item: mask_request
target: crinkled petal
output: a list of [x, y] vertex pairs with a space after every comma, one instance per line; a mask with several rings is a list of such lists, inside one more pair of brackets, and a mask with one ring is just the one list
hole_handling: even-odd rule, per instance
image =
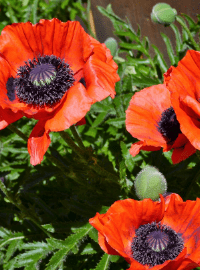
[[181, 128], [182, 133], [189, 139], [191, 143], [195, 148], [200, 149], [200, 124], [198, 120], [200, 117], [200, 108], [199, 104], [200, 94], [200, 52], [189, 50], [186, 55], [178, 64], [177, 68], [170, 68], [165, 74], [165, 83], [167, 87], [171, 93], [171, 101]]
[[43, 157], [47, 150], [49, 146], [51, 141], [49, 135], [49, 131], [44, 129], [44, 123], [43, 121], [39, 121], [35, 126], [32, 131], [29, 137], [28, 142], [28, 151], [31, 157], [30, 162], [33, 166], [34, 165], [40, 164], [43, 159]]
[[100, 43], [91, 37], [90, 38], [91, 42], [94, 47], [94, 54], [89, 58], [84, 67], [83, 72], [87, 87], [87, 91], [89, 95], [93, 100], [93, 102], [99, 101], [109, 96], [114, 98], [115, 94], [115, 83], [121, 79], [117, 73], [117, 67], [116, 63], [112, 59], [112, 57], [109, 49], [106, 48], [105, 44]]
[[146, 88], [135, 94], [132, 98], [129, 106], [126, 112], [126, 129], [130, 132], [132, 136], [142, 141], [146, 141], [146, 145], [159, 147], [167, 147], [167, 143], [166, 141], [158, 129], [158, 124], [160, 121], [162, 112], [171, 106], [170, 97], [170, 93], [164, 85], [160, 84]]
[[184, 160], [191, 156], [192, 155], [196, 152], [196, 148], [188, 141], [183, 147], [178, 148], [174, 148], [173, 150], [172, 157], [171, 156], [173, 164], [175, 164], [179, 163]]
[[98, 234], [98, 240], [99, 244], [103, 251], [107, 253], [107, 254], [116, 255], [120, 255], [119, 253], [110, 246], [106, 240], [105, 236], [103, 234], [99, 233]]
[[131, 145], [130, 152], [130, 153], [133, 157], [137, 155], [140, 151], [140, 150], [149, 151], [157, 151], [161, 149], [161, 147], [149, 146], [147, 146], [145, 142], [140, 141], [138, 142], [137, 142]]
[[[164, 217], [162, 221], [165, 224], [169, 226], [173, 229], [178, 233], [180, 233], [184, 241], [184, 246], [187, 247], [187, 258], [200, 265], [200, 255], [199, 257], [200, 251], [200, 217], [199, 213], [200, 205], [200, 200], [198, 197], [196, 201], [193, 201], [179, 202], [178, 203], [173, 193]], [[178, 216], [178, 222], [176, 221]]]
[[68, 128], [72, 125], [75, 124], [83, 118], [90, 109], [92, 102], [92, 101], [89, 96], [88, 96], [85, 88], [81, 83], [77, 83], [77, 84], [71, 87], [68, 91], [66, 97], [67, 98], [63, 101], [62, 106], [58, 111], [56, 111], [52, 118], [47, 120], [45, 124], [45, 128], [46, 130], [55, 131], [60, 131], [64, 130]]
[[20, 119], [23, 115], [20, 113], [15, 113], [13, 112], [9, 109], [2, 109], [0, 106], [0, 130], [4, 129], [6, 127], [10, 124]]
[[[138, 201], [130, 199], [115, 202], [109, 209], [106, 214], [101, 214], [97, 213], [95, 217], [89, 220], [90, 224], [98, 230], [100, 234], [104, 236], [107, 243], [113, 249], [127, 260], [127, 262], [131, 263], [135, 261], [132, 257], [132, 252], [131, 248], [132, 240], [135, 235], [135, 230], [141, 225], [155, 221], [159, 222], [162, 220], [164, 213], [164, 200], [161, 195], [161, 203], [157, 202], [153, 202], [151, 199], [146, 199], [142, 201]], [[103, 245], [104, 249], [106, 247]]]

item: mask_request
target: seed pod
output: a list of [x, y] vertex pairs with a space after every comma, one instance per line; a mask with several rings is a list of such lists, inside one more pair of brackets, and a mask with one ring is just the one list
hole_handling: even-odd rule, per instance
[[152, 10], [151, 17], [152, 21], [156, 23], [163, 24], [164, 26], [168, 26], [175, 21], [175, 20], [177, 13], [176, 9], [171, 8], [171, 6], [165, 3], [159, 3], [155, 5]]
[[106, 39], [105, 42], [104, 42], [107, 48], [110, 49], [112, 57], [113, 55], [113, 58], [116, 54], [118, 47], [118, 46], [117, 42], [114, 38], [110, 37]]
[[152, 166], [147, 166], [142, 170], [140, 171], [138, 175], [137, 175], [134, 183], [136, 194], [141, 200], [146, 199], [144, 198], [149, 198], [153, 200], [158, 200], [159, 198], [159, 194], [163, 194], [166, 193], [167, 189], [167, 183], [165, 177], [158, 170], [158, 169]]

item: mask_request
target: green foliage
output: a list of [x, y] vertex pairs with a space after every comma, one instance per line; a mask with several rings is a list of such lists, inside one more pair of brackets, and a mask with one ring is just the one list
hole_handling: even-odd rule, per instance
[[88, 0], [77, 0], [79, 1], [67, 0], [64, 1], [60, 0], [6, 0], [0, 2], [1, 17], [0, 18], [0, 31], [7, 25], [13, 23], [30, 21], [35, 24], [42, 18], [45, 19], [51, 19], [56, 17], [62, 21], [75, 20], [76, 16], [80, 17], [87, 26], [88, 26], [86, 9], [81, 5]]
[[[87, 125], [77, 126], [77, 131], [85, 147], [84, 158], [79, 157], [56, 132], [50, 134], [52, 143], [42, 163], [34, 167], [30, 163], [27, 148], [27, 142], [7, 128], [1, 131], [0, 146], [0, 178], [9, 194], [0, 193], [0, 267], [4, 270], [22, 269], [26, 270], [41, 269], [51, 270], [55, 269], [105, 270], [121, 270], [130, 268], [125, 260], [118, 256], [104, 254], [98, 243], [98, 233], [87, 221], [97, 213], [105, 213], [112, 203], [118, 200], [128, 198], [137, 198], [133, 189], [135, 177], [139, 171], [147, 165], [155, 166], [166, 177], [169, 191], [178, 193], [185, 199], [195, 199], [199, 196], [200, 178], [199, 180], [198, 156], [194, 155], [177, 165], [173, 165], [171, 161], [171, 152], [156, 151], [156, 152], [141, 151], [136, 157], [132, 157], [129, 152], [132, 143], [137, 141], [126, 131], [125, 120], [125, 112], [134, 93], [146, 87], [163, 83], [163, 74], [168, 68], [167, 61], [157, 47], [149, 42], [148, 37], [142, 37], [140, 27], [134, 30], [128, 20], [125, 22], [114, 13], [110, 4], [106, 9], [98, 7], [99, 11], [112, 21], [115, 35], [120, 39], [114, 59], [118, 65], [118, 73], [121, 79], [116, 85], [116, 98], [109, 97], [92, 105], [91, 109], [86, 116]], [[88, 12], [90, 5], [89, 0], [86, 8], [82, 5], [84, 1], [60, 0], [7, 0], [0, 3], [1, 12], [0, 31], [8, 24], [15, 22], [24, 22], [28, 20], [36, 24], [41, 18], [49, 19], [56, 17], [63, 21], [74, 20], [78, 15], [89, 29]], [[184, 14], [178, 19], [182, 21], [181, 32], [175, 24], [170, 24], [177, 44], [174, 49], [170, 40], [164, 32], [164, 26], [161, 35], [165, 43], [171, 65], [176, 66], [189, 48], [195, 49], [195, 45], [191, 37], [196, 40], [200, 27], [200, 15], [195, 23], [188, 15]], [[28, 137], [37, 120], [23, 118], [12, 124]], [[75, 140], [72, 130], [68, 129], [64, 132]], [[97, 165], [103, 170], [98, 172], [93, 169]], [[153, 56], [149, 51], [153, 47]], [[55, 158], [59, 167], [55, 163]]]

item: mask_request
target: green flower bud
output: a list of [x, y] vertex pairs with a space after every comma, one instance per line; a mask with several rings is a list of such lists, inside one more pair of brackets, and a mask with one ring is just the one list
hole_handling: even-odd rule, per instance
[[147, 198], [149, 198], [155, 201], [159, 199], [159, 194], [165, 194], [167, 190], [167, 183], [165, 177], [160, 173], [158, 169], [152, 166], [147, 166], [142, 170], [140, 171], [138, 175], [137, 175], [134, 183], [135, 189], [137, 195], [141, 200]]
[[105, 42], [104, 42], [107, 48], [110, 49], [112, 57], [113, 55], [113, 58], [116, 54], [118, 47], [118, 46], [117, 42], [114, 38], [111, 37], [107, 38]]
[[177, 11], [175, 9], [171, 8], [171, 6], [165, 3], [158, 3], [153, 7], [151, 15], [151, 18], [153, 22], [162, 24], [166, 26], [168, 26], [172, 23], [173, 23], [176, 17], [177, 13]]

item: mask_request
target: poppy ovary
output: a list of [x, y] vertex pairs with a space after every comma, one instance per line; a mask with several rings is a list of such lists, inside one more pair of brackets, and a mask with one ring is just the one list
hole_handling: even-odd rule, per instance
[[51, 64], [38, 64], [31, 70], [29, 74], [30, 80], [35, 86], [42, 86], [50, 84], [56, 77], [56, 67]]
[[165, 194], [167, 190], [167, 183], [165, 178], [162, 173], [160, 173], [158, 169], [152, 166], [146, 166], [144, 169], [139, 172], [135, 179], [134, 184], [136, 194], [141, 200], [147, 198], [149, 198], [153, 200], [158, 200], [160, 194]]

